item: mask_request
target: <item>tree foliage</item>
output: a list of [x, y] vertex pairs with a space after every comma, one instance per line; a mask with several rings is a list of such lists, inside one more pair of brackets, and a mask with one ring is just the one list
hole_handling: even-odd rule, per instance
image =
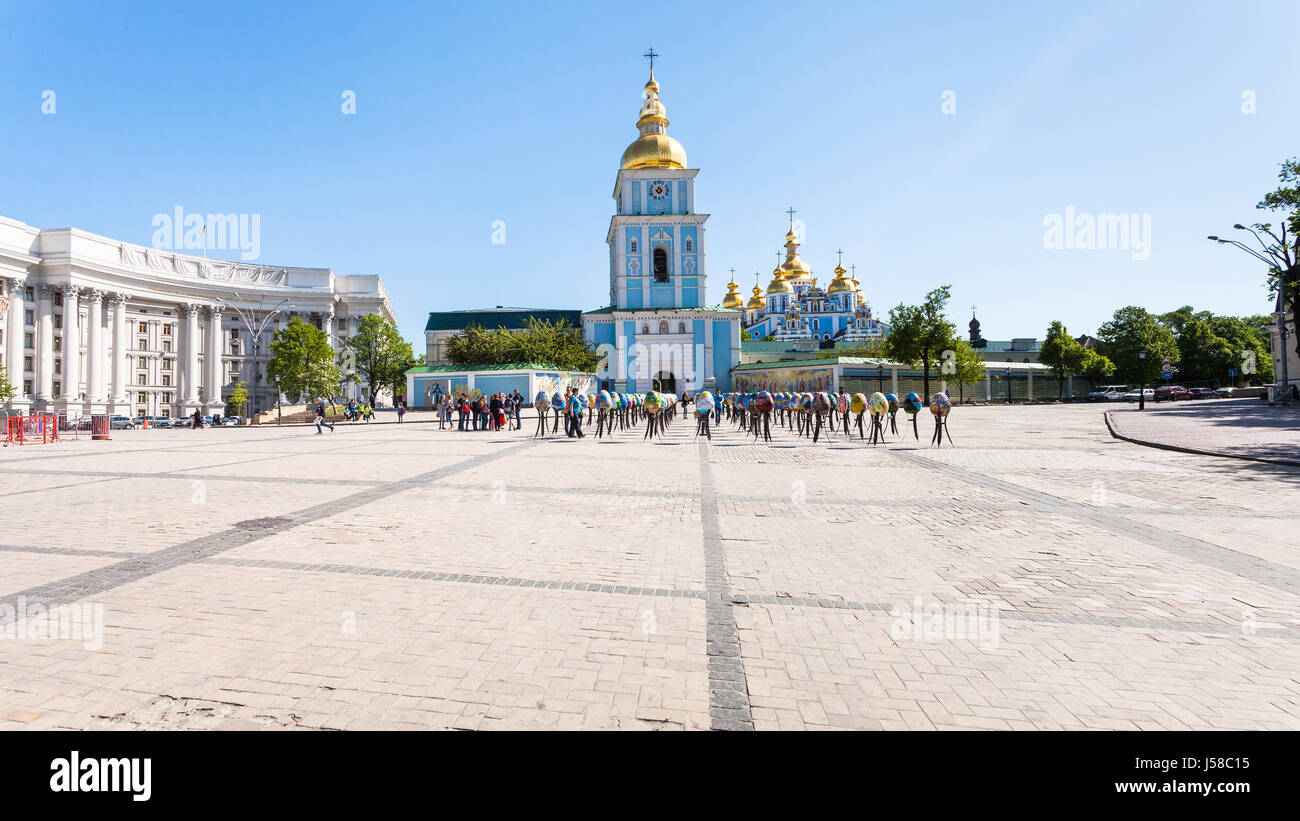
[[1116, 377], [1123, 382], [1138, 384], [1140, 372], [1138, 352], [1145, 349], [1148, 363], [1145, 370], [1147, 380], [1151, 380], [1153, 372], [1157, 375], [1162, 358], [1168, 357], [1176, 364], [1180, 355], [1176, 339], [1172, 331], [1145, 309], [1135, 306], [1127, 306], [1116, 311], [1111, 319], [1100, 326], [1097, 335], [1100, 342], [1097, 352], [1113, 362]]
[[227, 400], [225, 411], [225, 416], [238, 416], [244, 411], [245, 405], [248, 400], [247, 382], [240, 381], [233, 388]]
[[0, 401], [7, 401], [12, 399], [15, 395], [15, 391], [13, 387], [7, 379], [7, 373], [3, 363], [0, 363]]
[[1061, 321], [1052, 321], [1049, 326], [1044, 340], [1039, 347], [1038, 356], [1039, 363], [1049, 367], [1058, 381], [1058, 398], [1063, 398], [1066, 376], [1086, 375], [1093, 379], [1106, 379], [1114, 372], [1115, 366], [1107, 357], [1084, 346], [1071, 336]]
[[930, 376], [931, 366], [937, 363], [951, 341], [956, 338], [956, 326], [946, 318], [944, 311], [951, 294], [951, 286], [945, 285], [928, 293], [923, 304], [912, 306], [901, 304], [890, 310], [890, 332], [882, 349], [883, 354], [898, 361], [918, 366], [923, 370], [923, 389], [928, 397], [930, 390]]
[[271, 358], [267, 364], [267, 374], [275, 380], [280, 390], [294, 401], [335, 395], [344, 378], [342, 372], [335, 363], [335, 354], [330, 345], [326, 333], [295, 316], [284, 329], [277, 330], [270, 345]]
[[470, 367], [519, 363], [535, 363], [563, 370], [591, 373], [595, 371], [601, 359], [583, 335], [581, 329], [564, 320], [545, 320], [529, 317], [525, 329], [508, 329], [501, 327], [491, 330], [471, 325], [447, 340], [447, 356], [450, 361], [460, 367]]
[[1161, 315], [1157, 318], [1175, 334], [1179, 351], [1179, 382], [1219, 382], [1231, 379], [1228, 371], [1233, 368], [1248, 382], [1259, 382], [1261, 369], [1267, 369], [1270, 358], [1267, 337], [1268, 316], [1241, 318], [1215, 315], [1209, 311], [1196, 311], [1190, 306], [1184, 306], [1174, 311]]
[[964, 402], [964, 388], [985, 378], [986, 369], [985, 362], [980, 354], [967, 340], [954, 336], [949, 342], [942, 354], [940, 370], [947, 382], [957, 384], [959, 391], [959, 402]]
[[414, 354], [412, 345], [401, 338], [395, 323], [378, 314], [372, 313], [360, 318], [356, 333], [345, 341], [345, 348], [340, 357], [344, 379], [358, 378], [367, 384], [370, 404], [374, 404], [379, 391], [384, 388], [391, 389], [394, 397], [405, 393], [406, 371], [419, 364]]

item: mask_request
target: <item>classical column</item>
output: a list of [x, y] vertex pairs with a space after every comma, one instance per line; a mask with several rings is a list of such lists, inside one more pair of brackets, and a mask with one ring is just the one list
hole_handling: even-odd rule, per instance
[[184, 365], [185, 379], [185, 405], [191, 410], [200, 404], [198, 386], [199, 388], [199, 317], [200, 305], [191, 303], [182, 306], [186, 321]]
[[87, 332], [87, 378], [86, 397], [93, 410], [95, 405], [102, 405], [106, 400], [104, 374], [105, 358], [107, 354], [104, 345], [103, 322], [103, 304], [104, 292], [100, 290], [88, 290], [87, 295], [88, 299]]
[[1027, 401], [1032, 402], [1034, 397], [1033, 392], [1033, 372], [1031, 368], [1027, 373]]
[[112, 379], [113, 383], [112, 402], [116, 411], [129, 416], [128, 391], [129, 370], [127, 356], [130, 334], [127, 326], [126, 311], [127, 295], [119, 293], [112, 296], [111, 303], [112, 307], [113, 343]]
[[68, 405], [73, 405], [79, 403], [80, 361], [79, 296], [80, 288], [70, 284], [63, 287], [63, 356], [62, 395]]
[[222, 390], [225, 381], [222, 364], [223, 335], [222, 330], [222, 310], [220, 306], [213, 306], [208, 309], [209, 313], [208, 334], [206, 356], [207, 384], [207, 404], [209, 412], [224, 412], [224, 404], [222, 400]]
[[26, 403], [29, 397], [24, 393], [24, 346], [25, 280], [21, 278], [6, 279], [8, 293], [7, 324], [5, 333], [6, 357], [6, 377], [14, 390], [14, 405]]
[[54, 288], [46, 283], [37, 286], [38, 305], [37, 326], [37, 400], [48, 404], [53, 398], [54, 353], [53, 348], [53, 298]]
[[986, 400], [986, 402], [991, 402], [992, 396], [992, 377], [991, 372], [986, 365], [985, 370]]

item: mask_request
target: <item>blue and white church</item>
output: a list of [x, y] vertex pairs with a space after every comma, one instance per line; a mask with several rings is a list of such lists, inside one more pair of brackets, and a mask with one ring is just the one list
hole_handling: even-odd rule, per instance
[[741, 309], [707, 305], [706, 246], [705, 224], [709, 215], [696, 211], [695, 182], [699, 169], [689, 168], [685, 149], [666, 132], [669, 124], [652, 65], [637, 123], [639, 135], [624, 151], [612, 194], [616, 206], [605, 238], [609, 248], [609, 306], [582, 314], [583, 334], [607, 357], [605, 370], [597, 376], [601, 388], [639, 393], [653, 389], [673, 393], [730, 390], [730, 370], [741, 361]]

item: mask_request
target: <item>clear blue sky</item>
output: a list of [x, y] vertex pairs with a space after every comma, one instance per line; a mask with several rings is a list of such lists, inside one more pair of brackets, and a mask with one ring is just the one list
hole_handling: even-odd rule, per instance
[[[622, 149], [633, 139], [648, 45], [662, 53], [656, 72], [675, 135], [699, 170], [696, 207], [708, 214], [709, 301], [720, 302], [732, 265], [746, 293], [759, 270], [765, 287], [793, 205], [807, 225], [805, 257], [824, 283], [830, 280], [837, 247], [844, 249], [877, 313], [944, 283], [953, 285], [952, 315], [963, 326], [975, 303], [987, 338], [1042, 336], [1049, 321], [1061, 318], [1073, 333], [1092, 332], [1118, 307], [1134, 303], [1160, 312], [1187, 304], [1225, 314], [1267, 312], [1263, 272], [1246, 256], [1203, 238], [1257, 218], [1253, 206], [1275, 184], [1278, 161], [1299, 153], [1300, 3], [677, 3], [651, 4], [369, 3], [0, 3], [0, 214], [44, 228], [74, 227], [148, 245], [153, 215], [173, 210], [262, 214], [261, 262], [383, 275], [405, 336], [419, 344], [427, 311], [498, 305], [593, 309], [607, 302], [610, 197]], [[1045, 250], [1043, 217], [1069, 207], [1080, 213], [1151, 214], [1151, 258], [1137, 262], [1130, 251]], [[356, 91], [357, 115], [339, 112], [344, 89]], [[41, 93], [56, 91], [57, 114], [41, 115]], [[506, 221], [507, 244], [491, 244], [493, 220]], [[941, 113], [943, 91], [956, 92], [956, 115]], [[1256, 114], [1241, 113], [1245, 90], [1255, 92]]]

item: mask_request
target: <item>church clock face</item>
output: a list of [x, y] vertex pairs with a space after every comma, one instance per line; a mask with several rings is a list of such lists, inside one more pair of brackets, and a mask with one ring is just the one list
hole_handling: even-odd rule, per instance
[[657, 180], [650, 183], [648, 190], [650, 198], [660, 200], [667, 198], [669, 191], [669, 184], [665, 181]]

